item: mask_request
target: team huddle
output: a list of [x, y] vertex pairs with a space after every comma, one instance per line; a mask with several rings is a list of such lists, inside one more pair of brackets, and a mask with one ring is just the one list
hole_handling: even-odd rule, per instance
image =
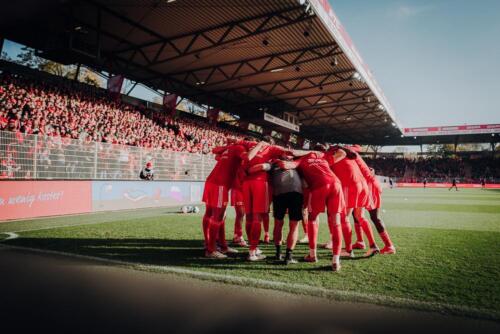
[[[309, 252], [303, 260], [307, 262], [317, 262], [317, 244], [319, 224], [318, 216], [326, 211], [331, 240], [323, 246], [332, 250], [332, 270], [337, 271], [341, 269], [340, 257], [354, 257], [353, 249], [366, 249], [362, 234], [365, 234], [369, 243], [366, 257], [378, 254], [394, 254], [396, 250], [379, 215], [382, 189], [373, 169], [369, 168], [359, 154], [359, 146], [325, 146], [317, 143], [313, 151], [291, 150], [274, 145], [271, 137], [266, 137], [265, 141], [257, 142], [250, 140], [236, 141], [231, 139], [226, 146], [217, 147], [213, 150], [217, 163], [206, 181], [203, 197], [207, 209], [203, 218], [203, 229], [206, 257], [220, 259], [238, 251], [228, 246], [225, 236], [225, 214], [231, 192], [231, 204], [236, 210], [233, 244], [249, 248], [248, 261], [259, 261], [266, 258], [259, 248], [262, 231], [264, 227], [264, 243], [270, 243], [269, 224], [269, 214], [272, 201], [274, 219], [273, 240], [276, 250], [276, 259], [288, 264], [297, 263], [292, 254], [298, 241], [300, 221], [306, 235], [301, 241], [309, 243]], [[384, 247], [380, 250], [376, 244], [370, 223], [364, 216], [364, 210], [368, 211], [371, 219], [384, 243]], [[289, 218], [289, 231], [286, 241], [286, 251], [284, 259], [281, 252], [283, 240], [282, 231], [286, 214]], [[352, 245], [352, 230], [349, 218], [352, 214], [357, 241]], [[242, 220], [246, 216], [245, 227], [248, 245], [243, 236]]]

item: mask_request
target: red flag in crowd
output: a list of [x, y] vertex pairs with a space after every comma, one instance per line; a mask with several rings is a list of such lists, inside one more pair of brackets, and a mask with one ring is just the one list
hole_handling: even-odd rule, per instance
[[238, 120], [240, 121], [238, 123], [240, 128], [244, 130], [248, 130], [249, 122], [247, 121]]
[[214, 108], [210, 109], [209, 109], [207, 113], [209, 124], [211, 124], [213, 125], [217, 123], [218, 119], [218, 117], [220, 109]]
[[163, 105], [165, 110], [169, 113], [171, 117], [175, 117], [176, 115], [176, 109], [177, 95], [175, 94], [167, 94], [169, 95], [164, 95], [163, 100]]
[[300, 148], [303, 148], [305, 139], [302, 137], [297, 137], [297, 143]]
[[107, 88], [110, 93], [111, 96], [115, 99], [119, 99], [124, 78], [122, 75], [116, 75], [109, 77], [109, 78], [107, 82]]
[[282, 139], [286, 145], [290, 140], [290, 133], [288, 132], [283, 132], [282, 135]]

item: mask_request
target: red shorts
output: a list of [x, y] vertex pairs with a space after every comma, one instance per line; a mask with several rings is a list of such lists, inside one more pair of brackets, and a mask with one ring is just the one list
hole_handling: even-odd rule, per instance
[[346, 208], [350, 209], [353, 208], [363, 208], [368, 206], [369, 202], [369, 191], [368, 187], [365, 182], [357, 182], [357, 183], [345, 186], [343, 188], [344, 197], [346, 205]]
[[264, 181], [256, 180], [245, 180], [243, 183], [243, 200], [245, 208], [245, 213], [268, 213], [270, 208], [270, 202], [271, 198], [270, 193], [270, 188], [268, 182]]
[[219, 208], [224, 208], [227, 206], [229, 189], [227, 187], [208, 182], [206, 181], [203, 194], [203, 201], [207, 206]]
[[322, 187], [310, 190], [308, 200], [308, 209], [310, 213], [321, 213], [325, 212], [325, 208], [327, 208], [328, 213], [332, 214], [345, 212], [345, 203], [341, 185], [341, 184], [336, 182], [334, 183], [328, 184]]
[[231, 190], [231, 206], [235, 207], [236, 206], [243, 206], [244, 204], [244, 200], [243, 193], [242, 189], [238, 189], [234, 188], [232, 189]]
[[381, 187], [373, 182], [370, 182], [368, 185], [370, 193], [370, 200], [368, 205], [365, 209], [370, 210], [379, 209], [381, 206], [382, 201], [381, 198], [382, 191]]

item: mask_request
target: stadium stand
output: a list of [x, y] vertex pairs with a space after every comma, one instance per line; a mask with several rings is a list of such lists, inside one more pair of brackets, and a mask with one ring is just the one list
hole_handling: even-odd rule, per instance
[[[165, 113], [114, 100], [105, 90], [69, 79], [32, 73], [11, 73], [5, 71], [0, 74], [0, 131], [10, 131], [0, 133], [0, 178], [7, 179], [31, 178], [50, 179], [137, 179], [137, 172], [144, 163], [151, 161], [155, 164], [157, 179], [202, 180], [214, 162], [202, 155], [210, 153], [213, 147], [226, 144], [226, 137], [242, 138], [242, 133], [208, 124], [206, 119], [201, 119], [182, 117], [174, 119]], [[470, 159], [466, 158], [428, 158], [408, 159], [384, 157], [375, 159], [367, 158], [367, 163], [375, 169], [379, 175], [388, 176], [399, 182], [420, 182], [425, 178], [430, 182], [446, 182], [455, 177], [465, 183], [479, 183], [482, 178], [491, 183], [500, 183], [500, 167], [495, 159], [489, 158]]]
[[456, 178], [465, 183], [479, 183], [483, 178], [489, 183], [499, 183], [500, 179], [500, 167], [498, 160], [490, 157], [472, 158], [459, 157], [455, 158], [444, 158], [430, 157], [413, 159], [393, 158], [385, 158], [366, 159], [367, 164], [374, 168], [378, 174], [388, 176], [400, 182], [406, 182], [410, 183], [417, 182], [422, 182], [423, 178], [430, 182], [448, 182], [451, 178]]
[[0, 130], [6, 130], [29, 134], [39, 134], [48, 136], [144, 147], [149, 148], [155, 147], [179, 152], [202, 153], [209, 153], [213, 147], [224, 144], [228, 136], [241, 137], [241, 133], [215, 127], [201, 121], [181, 118], [175, 120], [164, 113], [147, 111], [125, 103], [115, 101], [103, 90], [64, 79], [56, 80], [49, 83], [36, 78], [27, 78], [14, 74], [1, 73], [0, 78]]

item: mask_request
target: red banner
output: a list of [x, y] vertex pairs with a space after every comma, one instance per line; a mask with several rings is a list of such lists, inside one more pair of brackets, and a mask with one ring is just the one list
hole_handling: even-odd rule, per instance
[[[424, 188], [423, 183], [396, 183], [397, 187], [404, 188]], [[449, 188], [453, 185], [450, 183], [427, 183], [426, 186], [428, 188]], [[461, 183], [457, 184], [458, 188], [482, 188], [481, 184], [459, 184]], [[500, 189], [500, 184], [487, 184], [486, 183], [485, 188], [490, 189]]]
[[113, 98], [118, 99], [120, 96], [121, 91], [124, 78], [122, 75], [116, 75], [108, 78], [107, 84], [107, 88]]
[[283, 143], [288, 143], [290, 140], [290, 133], [288, 132], [283, 132], [282, 135], [282, 140], [285, 142]]
[[0, 221], [11, 219], [19, 219], [35, 217], [82, 213], [87, 213], [92, 211], [92, 190], [91, 181], [0, 181]]
[[170, 116], [174, 117], [176, 113], [177, 94], [169, 94], [168, 95], [164, 95], [163, 99], [163, 103], [164, 109], [168, 112]]
[[214, 108], [207, 110], [207, 117], [210, 125], [211, 123], [212, 125], [217, 123], [220, 109]]
[[239, 127], [244, 130], [248, 130], [249, 122], [240, 120], [238, 123]]
[[477, 134], [483, 134], [500, 133], [500, 124], [481, 124], [479, 125], [470, 125], [448, 126], [430, 127], [408, 128], [404, 128], [404, 136], [419, 136], [442, 135], [454, 135]]

